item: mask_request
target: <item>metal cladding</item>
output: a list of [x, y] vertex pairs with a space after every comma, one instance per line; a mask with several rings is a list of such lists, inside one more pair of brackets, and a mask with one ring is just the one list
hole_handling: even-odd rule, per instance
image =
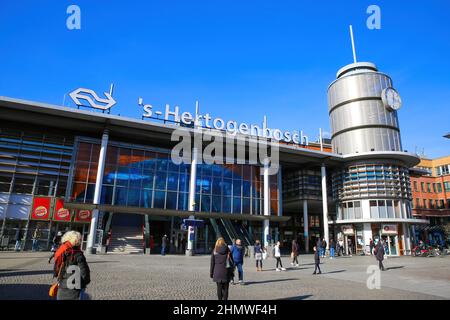
[[375, 151], [402, 151], [400, 133], [397, 112], [386, 108], [382, 100], [383, 89], [393, 87], [391, 77], [379, 72], [374, 64], [365, 62], [349, 64], [338, 71], [337, 78], [330, 86], [328, 90], [328, 100], [330, 120], [332, 135], [332, 146], [334, 152], [342, 155]]

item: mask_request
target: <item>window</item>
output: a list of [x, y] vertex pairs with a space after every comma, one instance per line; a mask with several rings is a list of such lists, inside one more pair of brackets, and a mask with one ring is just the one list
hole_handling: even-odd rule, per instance
[[370, 200], [369, 204], [370, 204], [371, 219], [372, 218], [378, 218], [379, 216], [377, 204], [377, 201], [375, 200]]
[[436, 183], [434, 183], [432, 184], [433, 188], [433, 192], [436, 193], [437, 191], [436, 187]]
[[442, 187], [441, 183], [437, 183], [437, 189], [438, 193], [441, 193], [442, 191]]
[[417, 193], [418, 190], [418, 186], [417, 181], [414, 181], [413, 185], [414, 183], [414, 189]]
[[431, 193], [431, 184], [429, 183], [427, 183], [427, 192], [430, 193]]
[[450, 192], [450, 181], [446, 181], [445, 183], [444, 181], [444, 188], [446, 192]]
[[424, 183], [425, 182], [421, 182], [421, 191], [424, 192], [425, 192]]

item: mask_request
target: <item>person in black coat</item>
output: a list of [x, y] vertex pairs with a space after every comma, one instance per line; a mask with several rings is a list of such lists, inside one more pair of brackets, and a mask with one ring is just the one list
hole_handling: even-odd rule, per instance
[[385, 271], [385, 269], [383, 263], [385, 252], [384, 246], [382, 242], [384, 241], [380, 240], [374, 250], [375, 256], [379, 263], [379, 269], [383, 271]]
[[210, 272], [210, 276], [217, 285], [217, 290], [218, 300], [228, 300], [229, 284], [232, 278], [232, 273], [234, 266], [234, 262], [230, 250], [226, 244], [223, 238], [219, 238], [216, 242], [216, 244], [211, 256]]
[[20, 231], [20, 226], [18, 226], [15, 235], [15, 251], [20, 251], [21, 246], [22, 234], [21, 229]]
[[315, 268], [313, 275], [314, 275], [317, 273], [317, 269], [319, 271], [318, 274], [321, 274], [320, 263], [320, 255], [316, 246], [313, 248], [314, 252]]
[[[74, 231], [70, 231], [65, 233], [61, 240], [62, 244], [61, 246], [55, 254], [54, 278], [56, 276], [59, 282], [59, 287], [57, 293], [57, 300], [79, 300], [83, 299], [83, 295], [86, 288], [90, 281], [90, 270], [85, 257], [80, 248], [81, 240], [81, 233]], [[71, 272], [67, 269], [73, 266], [77, 267], [75, 272]], [[78, 279], [73, 278], [78, 275], [80, 275]]]

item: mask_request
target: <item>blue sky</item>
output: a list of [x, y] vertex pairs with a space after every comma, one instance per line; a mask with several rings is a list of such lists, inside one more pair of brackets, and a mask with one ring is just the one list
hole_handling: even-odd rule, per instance
[[[114, 96], [118, 102], [111, 113], [140, 118], [141, 111], [137, 103], [138, 97], [160, 109], [167, 103], [180, 106], [182, 110], [193, 111], [196, 98], [200, 101], [201, 112], [229, 120], [251, 123], [260, 123], [264, 114], [268, 116], [270, 127], [286, 130], [303, 130], [313, 139], [317, 138], [319, 126], [330, 132], [326, 92], [338, 69], [353, 61], [347, 25], [353, 24], [359, 61], [375, 62], [380, 70], [390, 75], [403, 100], [403, 107], [399, 112], [404, 150], [425, 152], [428, 157], [437, 157], [450, 154], [450, 140], [441, 137], [450, 130], [450, 4], [449, 0], [433, 1], [332, 1], [266, 0], [114, 1], [47, 0], [35, 1], [1, 0], [0, 8], [0, 95], [58, 104], [62, 104], [64, 94], [82, 85], [100, 92], [107, 91], [111, 82], [116, 84]], [[381, 30], [370, 30], [366, 27], [367, 7], [373, 3], [381, 7]], [[67, 7], [76, 3], [81, 9], [81, 30], [66, 29]]]

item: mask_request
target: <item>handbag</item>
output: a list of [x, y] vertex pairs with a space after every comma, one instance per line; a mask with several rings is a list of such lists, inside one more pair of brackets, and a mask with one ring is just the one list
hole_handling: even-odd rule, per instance
[[230, 256], [230, 251], [227, 255], [225, 267], [228, 269], [234, 268], [234, 264]]
[[61, 272], [64, 266], [64, 262], [63, 262], [60, 267], [56, 281], [54, 284], [52, 284], [49, 290], [49, 296], [53, 298], [57, 296], [57, 293], [58, 291], [61, 278]]

